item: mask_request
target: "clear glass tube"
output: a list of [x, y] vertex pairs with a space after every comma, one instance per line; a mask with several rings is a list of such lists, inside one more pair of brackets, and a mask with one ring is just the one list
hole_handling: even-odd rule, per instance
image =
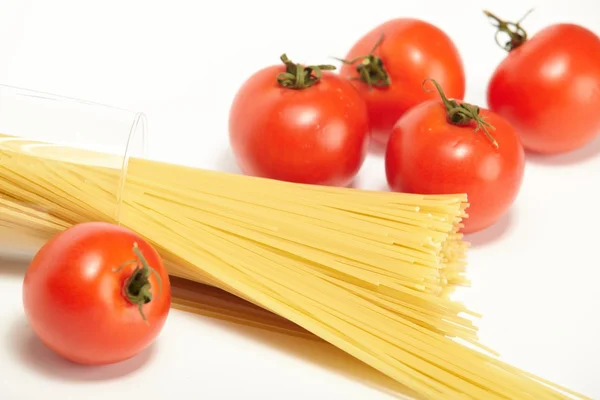
[[[0, 258], [18, 260], [24, 262], [29, 261], [49, 238], [47, 228], [38, 233], [34, 222], [27, 226], [27, 218], [23, 218], [25, 213], [40, 213], [43, 220], [66, 210], [52, 209], [52, 202], [46, 202], [39, 196], [37, 201], [18, 200], [19, 187], [14, 185], [15, 179], [27, 179], [27, 174], [48, 177], [55, 176], [47, 170], [53, 166], [67, 163], [69, 167], [60, 169], [60, 173], [71, 174], [70, 168], [85, 165], [108, 168], [110, 173], [105, 174], [111, 182], [102, 184], [115, 192], [107, 203], [109, 211], [100, 215], [118, 223], [127, 174], [128, 161], [131, 157], [142, 158], [146, 156], [146, 119], [143, 114], [94, 103], [18, 88], [0, 85]], [[187, 311], [297, 336], [314, 338], [314, 336], [292, 323], [220, 289], [171, 276], [171, 283], [173, 307]], [[70, 193], [61, 193], [63, 202], [68, 199]], [[35, 172], [38, 165], [46, 169], [39, 173]], [[22, 166], [28, 162], [36, 167]], [[83, 204], [74, 200], [71, 204]], [[85, 193], [78, 191], [79, 196]]]
[[[146, 137], [147, 122], [144, 113], [130, 111], [96, 103], [15, 87], [0, 85], [0, 133], [3, 145], [7, 145], [13, 137], [21, 141], [22, 148], [33, 154], [42, 152], [62, 161], [107, 167], [119, 171], [120, 181], [115, 183], [114, 198], [114, 221], [119, 222], [119, 214], [127, 169], [127, 163], [130, 157], [145, 157], [147, 144]], [[0, 252], [3, 256], [10, 255], [24, 255], [29, 256], [43, 244], [43, 239], [21, 234], [19, 229], [12, 226], [0, 226]], [[9, 160], [0, 160], [0, 167], [9, 168]], [[52, 214], [53, 209], [44, 209], [48, 214]], [[4, 193], [0, 190], [0, 198], [4, 198]], [[0, 181], [0, 189], [5, 182]]]

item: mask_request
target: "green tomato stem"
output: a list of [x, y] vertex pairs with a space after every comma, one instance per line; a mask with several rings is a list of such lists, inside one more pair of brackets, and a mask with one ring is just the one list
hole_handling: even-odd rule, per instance
[[[468, 126], [474, 121], [476, 125], [474, 132], [476, 132], [482, 129], [495, 148], [499, 147], [498, 143], [490, 133], [487, 128], [496, 129], [480, 116], [480, 107], [466, 103], [459, 103], [455, 100], [447, 98], [439, 83], [432, 79], [426, 79], [423, 83], [423, 88], [427, 81], [431, 81], [435, 86], [446, 109], [447, 118], [450, 123], [459, 126]], [[431, 90], [426, 90], [427, 92], [431, 92]]]
[[130, 277], [126, 280], [123, 291], [125, 296], [129, 302], [137, 306], [142, 319], [148, 324], [147, 319], [143, 310], [143, 305], [150, 303], [153, 299], [153, 295], [151, 291], [152, 287], [149, 279], [151, 274], [154, 273], [157, 279], [159, 286], [159, 296], [162, 291], [162, 279], [156, 270], [149, 265], [141, 250], [139, 248], [137, 243], [134, 243], [133, 250], [137, 259], [128, 261], [116, 269], [115, 272], [121, 271], [125, 266], [135, 264], [136, 266]]
[[279, 85], [285, 88], [298, 90], [302, 90], [313, 86], [321, 80], [323, 70], [334, 70], [337, 68], [332, 65], [319, 65], [307, 66], [305, 67], [300, 64], [296, 64], [289, 60], [286, 54], [282, 54], [280, 58], [286, 67], [286, 72], [277, 75], [277, 81]]
[[[530, 9], [517, 23], [504, 21], [489, 11], [484, 10], [484, 14], [494, 22], [494, 25], [497, 29], [495, 36], [495, 41], [500, 47], [509, 52], [519, 47], [527, 41], [527, 32], [520, 26], [523, 21], [534, 9]], [[509, 35], [509, 40], [504, 45], [500, 43], [499, 35], [503, 33]]]
[[371, 50], [367, 55], [360, 56], [350, 60], [335, 58], [340, 62], [351, 65], [360, 62], [356, 68], [356, 70], [359, 76], [351, 79], [355, 80], [359, 80], [367, 84], [370, 91], [375, 87], [388, 87], [391, 83], [391, 79], [387, 71], [381, 58], [373, 54], [377, 48], [379, 48], [384, 39], [384, 35], [382, 34], [379, 40], [375, 44]]

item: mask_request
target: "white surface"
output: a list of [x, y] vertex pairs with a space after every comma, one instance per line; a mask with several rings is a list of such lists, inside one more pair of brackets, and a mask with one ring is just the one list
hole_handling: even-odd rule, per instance
[[[591, 28], [600, 27], [600, 4], [596, 1], [520, 1], [518, 6], [507, 1], [369, 1], [367, 8], [361, 2], [331, 1], [314, 3], [304, 9], [291, 2], [224, 0], [218, 2], [117, 0], [89, 1], [0, 0], [0, 82], [109, 104], [147, 113], [149, 123], [151, 156], [207, 168], [236, 170], [227, 151], [226, 123], [229, 104], [238, 86], [256, 69], [276, 62], [283, 50], [296, 60], [328, 61], [330, 56], [343, 56], [354, 40], [377, 24], [396, 16], [416, 16], [436, 23], [454, 38], [463, 56], [468, 74], [467, 101], [483, 104], [486, 80], [504, 54], [493, 44], [493, 31], [480, 10], [486, 7], [507, 18], [518, 18], [533, 5], [538, 10], [526, 20], [531, 35], [547, 24], [560, 20], [577, 22]], [[464, 295], [470, 306], [486, 315], [480, 324], [482, 342], [500, 351], [507, 361], [594, 397], [600, 397], [600, 355], [598, 229], [600, 225], [600, 139], [583, 151], [551, 161], [529, 160], [522, 192], [510, 214], [494, 228], [472, 238], [475, 245], [470, 254], [470, 275], [474, 286]], [[270, 398], [275, 399], [385, 399], [385, 393], [362, 381], [370, 371], [332, 348], [225, 324], [214, 320], [174, 311], [160, 339], [152, 350], [125, 364], [98, 370], [74, 367], [45, 350], [33, 337], [23, 318], [20, 293], [23, 266], [2, 263], [0, 273], [0, 400], [50, 398], [125, 399], [201, 398], [206, 399]], [[385, 185], [382, 159], [370, 158], [361, 172], [362, 187], [381, 188]]]

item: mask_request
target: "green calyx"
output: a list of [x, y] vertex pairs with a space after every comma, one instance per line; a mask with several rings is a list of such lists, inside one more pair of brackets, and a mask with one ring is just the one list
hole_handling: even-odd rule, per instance
[[332, 65], [324, 65], [302, 66], [301, 64], [297, 64], [288, 59], [287, 55], [283, 54], [280, 58], [286, 68], [285, 72], [278, 74], [277, 81], [279, 85], [285, 88], [297, 90], [305, 89], [313, 86], [321, 80], [323, 70], [334, 70], [337, 68]]
[[[455, 100], [447, 98], [440, 85], [434, 79], [426, 79], [423, 83], [423, 89], [426, 82], [431, 81], [435, 86], [439, 94], [446, 109], [447, 118], [450, 123], [459, 126], [469, 126], [473, 121], [476, 125], [474, 132], [478, 132], [480, 129], [484, 131], [487, 137], [495, 148], [499, 147], [498, 143], [488, 130], [488, 128], [495, 129], [495, 128], [483, 119], [480, 114], [480, 107], [466, 103], [459, 103]], [[431, 93], [431, 90], [424, 90]]]
[[[517, 48], [526, 42], [527, 38], [527, 32], [522, 28], [521, 24], [526, 17], [534, 10], [532, 9], [527, 12], [522, 18], [515, 23], [502, 20], [492, 13], [484, 9], [484, 14], [493, 21], [494, 25], [497, 29], [495, 36], [495, 41], [500, 47], [509, 52]], [[509, 39], [505, 44], [501, 44], [499, 38], [500, 33], [508, 35]]]
[[391, 79], [387, 71], [381, 58], [373, 54], [375, 51], [381, 45], [384, 39], [383, 33], [380, 38], [367, 55], [357, 57], [351, 60], [347, 60], [336, 58], [339, 61], [345, 64], [352, 65], [359, 63], [356, 67], [356, 70], [359, 76], [350, 79], [359, 80], [367, 84], [371, 91], [374, 87], [388, 87], [391, 83]]
[[136, 243], [134, 243], [133, 250], [136, 258], [126, 262], [114, 270], [114, 272], [120, 272], [124, 267], [132, 264], [136, 265], [135, 269], [125, 282], [123, 290], [124, 295], [130, 303], [136, 305], [143, 320], [148, 323], [147, 319], [143, 311], [143, 305], [150, 303], [153, 299], [153, 295], [151, 291], [152, 287], [149, 279], [151, 274], [154, 273], [157, 279], [159, 286], [159, 296], [162, 290], [162, 281], [160, 276], [156, 270], [149, 265], [146, 259]]

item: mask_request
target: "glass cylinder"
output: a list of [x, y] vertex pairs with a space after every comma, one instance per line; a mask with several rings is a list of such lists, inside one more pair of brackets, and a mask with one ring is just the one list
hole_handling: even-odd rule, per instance
[[[0, 258], [27, 262], [53, 236], [77, 221], [101, 220], [119, 223], [127, 174], [128, 161], [132, 158], [144, 158], [146, 151], [146, 120], [144, 114], [60, 96], [0, 85]], [[182, 310], [303, 337], [315, 337], [296, 325], [222, 290], [171, 275], [172, 306]], [[73, 183], [72, 191], [66, 190], [69, 182]], [[93, 201], [93, 207], [86, 206], [85, 201]], [[53, 179], [61, 181], [57, 186]]]
[[[42, 196], [35, 198], [22, 189], [30, 185], [47, 188], [46, 197], [59, 196], [68, 198], [71, 193], [86, 193], [86, 188], [93, 188], [96, 195], [102, 195], [104, 207], [100, 207], [98, 217], [103, 214], [104, 218], [118, 223], [122, 195], [127, 169], [127, 163], [130, 157], [144, 157], [146, 150], [146, 119], [144, 114], [100, 104], [0, 84], [0, 254], [4, 257], [24, 256], [31, 257], [48, 238], [53, 229], [60, 230], [60, 220], [68, 220], [69, 216], [62, 210], [57, 209]], [[68, 176], [73, 185], [71, 189], [63, 184], [58, 188], [52, 188], [53, 183]], [[84, 176], [81, 172], [86, 167], [95, 168], [92, 176]], [[72, 205], [77, 210], [77, 202]]]

